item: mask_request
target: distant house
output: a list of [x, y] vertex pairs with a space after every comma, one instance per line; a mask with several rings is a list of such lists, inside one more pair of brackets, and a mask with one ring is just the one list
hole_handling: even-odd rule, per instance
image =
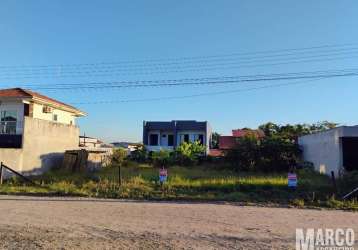
[[211, 141], [211, 127], [207, 121], [181, 120], [175, 120], [171, 121], [143, 121], [143, 143], [148, 151], [158, 151], [162, 149], [169, 150], [173, 150], [183, 142], [193, 142], [198, 141], [203, 144], [206, 148], [206, 153], [210, 153], [209, 152]]
[[83, 135], [84, 136], [79, 136], [79, 145], [80, 147], [91, 148], [100, 148], [103, 144], [104, 143], [100, 140], [96, 138], [92, 137], [90, 137]]
[[113, 147], [118, 148], [122, 148], [128, 150], [129, 153], [135, 151], [139, 148], [143, 147], [143, 145], [139, 143], [125, 142], [113, 142], [111, 143], [110, 143]]
[[226, 150], [234, 148], [236, 146], [238, 138], [241, 138], [247, 136], [253, 136], [257, 138], [261, 138], [265, 137], [265, 135], [263, 131], [258, 129], [257, 130], [244, 128], [245, 129], [236, 129], [232, 130], [232, 135], [230, 136], [220, 136], [219, 139], [219, 149], [224, 150]]
[[313, 163], [316, 170], [325, 174], [331, 174], [331, 170], [337, 175], [343, 170], [347, 171], [358, 170], [358, 126], [342, 126], [325, 131], [302, 136], [298, 138], [298, 143], [303, 151], [303, 157], [305, 161], [308, 161]]
[[79, 129], [76, 125], [76, 118], [87, 115], [84, 112], [72, 106], [32, 91], [18, 88], [0, 90], [0, 159], [3, 163], [20, 172], [32, 174], [39, 173], [52, 166], [60, 164], [64, 151], [78, 148]]

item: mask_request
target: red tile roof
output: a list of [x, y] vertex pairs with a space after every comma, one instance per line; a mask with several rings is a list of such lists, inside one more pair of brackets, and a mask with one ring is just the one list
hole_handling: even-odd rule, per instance
[[220, 136], [219, 139], [219, 148], [222, 149], [231, 149], [235, 147], [236, 143], [236, 138], [233, 136]]
[[219, 149], [210, 149], [209, 154], [209, 156], [216, 157], [221, 157], [225, 155], [224, 151]]
[[33, 99], [33, 98], [37, 99], [57, 105], [67, 108], [80, 113], [85, 113], [72, 106], [56, 100], [38, 93], [30, 90], [26, 90], [21, 88], [12, 88], [10, 89], [0, 89], [0, 97], [5, 97], [24, 98], [29, 98]]

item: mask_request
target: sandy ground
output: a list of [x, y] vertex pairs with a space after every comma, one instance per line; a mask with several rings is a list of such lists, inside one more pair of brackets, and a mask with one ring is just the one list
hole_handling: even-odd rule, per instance
[[254, 207], [225, 204], [158, 202], [145, 202], [74, 198], [48, 198], [9, 196], [0, 196], [0, 249], [289, 249], [294, 247], [296, 228], [327, 228], [349, 227], [353, 228], [358, 236], [358, 213], [339, 211]]

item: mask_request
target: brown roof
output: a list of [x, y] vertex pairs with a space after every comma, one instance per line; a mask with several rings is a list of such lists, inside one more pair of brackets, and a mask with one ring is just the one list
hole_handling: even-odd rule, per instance
[[21, 88], [12, 88], [10, 89], [0, 89], [0, 97], [6, 97], [25, 98], [33, 98], [40, 99], [47, 102], [54, 104], [59, 105], [66, 108], [71, 109], [80, 113], [85, 113], [72, 106], [56, 100], [38, 93], [30, 90], [26, 90]]

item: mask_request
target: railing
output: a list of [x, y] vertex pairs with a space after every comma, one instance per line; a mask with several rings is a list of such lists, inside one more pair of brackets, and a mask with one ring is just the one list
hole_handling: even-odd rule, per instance
[[18, 134], [19, 130], [18, 132], [19, 129], [18, 129], [21, 124], [20, 122], [14, 121], [0, 121], [0, 134]]
[[4, 162], [1, 162], [0, 165], [0, 185], [3, 184], [3, 180], [4, 174], [3, 176], [4, 170], [5, 169], [13, 173], [21, 178], [26, 181], [34, 185], [38, 185], [31, 180], [18, 172], [7, 166], [2, 163]]

